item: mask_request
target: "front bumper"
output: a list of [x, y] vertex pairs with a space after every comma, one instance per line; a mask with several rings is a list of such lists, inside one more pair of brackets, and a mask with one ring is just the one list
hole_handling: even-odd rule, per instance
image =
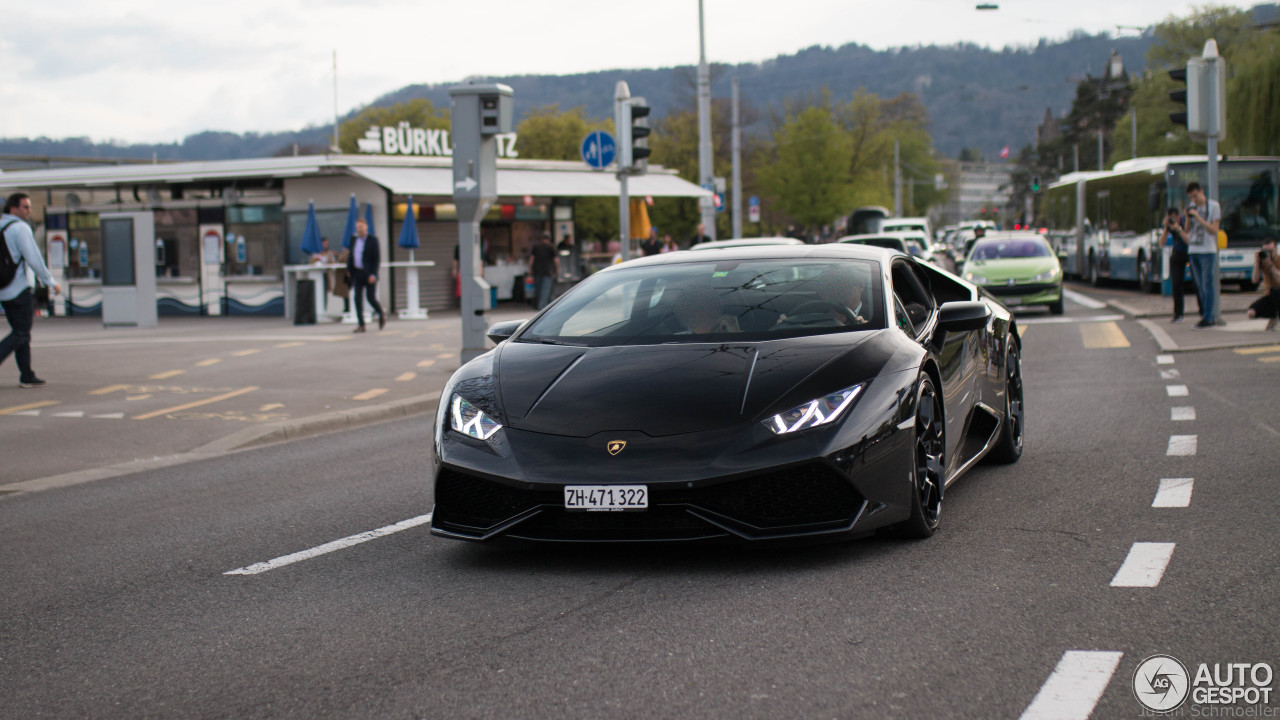
[[[884, 421], [787, 438], [774, 437], [763, 426], [712, 431], [674, 438], [652, 438], [639, 433], [604, 433], [588, 438], [559, 437], [505, 428], [496, 447], [447, 432], [442, 443], [444, 453], [436, 474], [432, 534], [477, 542], [500, 538], [560, 542], [688, 541], [726, 539], [749, 541], [861, 534], [908, 517], [912, 493], [913, 431]], [[645, 484], [649, 490], [649, 509], [640, 511], [590, 512], [565, 510], [563, 489], [570, 484]], [[626, 450], [614, 459], [604, 452], [607, 442], [619, 439], [628, 440]]]
[[1054, 283], [1020, 283], [1012, 285], [1003, 284], [983, 286], [988, 292], [997, 297], [1008, 306], [1024, 305], [1052, 304], [1062, 299], [1062, 286], [1060, 282]]

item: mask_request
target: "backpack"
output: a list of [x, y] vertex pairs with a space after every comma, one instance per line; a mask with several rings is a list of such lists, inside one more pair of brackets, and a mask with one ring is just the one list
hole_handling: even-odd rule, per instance
[[19, 263], [12, 256], [9, 250], [7, 241], [3, 238], [5, 233], [17, 220], [12, 220], [0, 228], [0, 288], [6, 287], [11, 284], [17, 274]]

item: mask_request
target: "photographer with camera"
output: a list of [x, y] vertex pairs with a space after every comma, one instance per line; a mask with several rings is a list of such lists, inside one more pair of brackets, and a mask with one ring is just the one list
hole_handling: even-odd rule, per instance
[[[1176, 207], [1170, 207], [1167, 211], [1164, 224], [1165, 244], [1171, 246], [1172, 250], [1170, 258], [1170, 274], [1173, 302], [1173, 314], [1172, 323], [1182, 323], [1184, 313], [1184, 291], [1186, 271], [1189, 262], [1187, 236], [1181, 214]], [[1197, 287], [1197, 301], [1200, 308], [1199, 290]]]
[[1268, 238], [1256, 255], [1252, 278], [1253, 282], [1262, 284], [1263, 296], [1253, 303], [1247, 313], [1249, 318], [1264, 317], [1269, 319], [1265, 329], [1269, 331], [1277, 330], [1277, 320], [1280, 315], [1280, 269], [1277, 265], [1276, 250], [1276, 241]]

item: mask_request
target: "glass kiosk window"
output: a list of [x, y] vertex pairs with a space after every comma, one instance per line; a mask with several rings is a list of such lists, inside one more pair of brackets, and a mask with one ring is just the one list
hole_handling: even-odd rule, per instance
[[103, 244], [103, 286], [136, 286], [133, 228], [133, 219], [121, 218], [101, 221], [101, 228]]

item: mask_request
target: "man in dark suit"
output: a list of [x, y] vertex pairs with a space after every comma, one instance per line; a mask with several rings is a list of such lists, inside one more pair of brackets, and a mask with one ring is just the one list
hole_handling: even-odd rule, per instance
[[377, 299], [376, 290], [380, 261], [380, 250], [377, 238], [368, 234], [368, 226], [362, 219], [356, 222], [356, 234], [353, 238], [351, 250], [347, 260], [347, 270], [349, 281], [354, 293], [358, 326], [354, 332], [358, 333], [366, 331], [363, 313], [364, 300], [366, 296], [373, 309], [377, 312], [379, 329], [385, 327], [385, 315], [381, 306]]

